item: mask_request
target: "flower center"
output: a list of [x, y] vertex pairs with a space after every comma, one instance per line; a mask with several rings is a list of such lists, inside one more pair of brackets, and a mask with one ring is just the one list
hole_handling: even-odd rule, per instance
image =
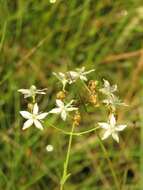
[[37, 116], [34, 114], [32, 115], [32, 119], [36, 119]]

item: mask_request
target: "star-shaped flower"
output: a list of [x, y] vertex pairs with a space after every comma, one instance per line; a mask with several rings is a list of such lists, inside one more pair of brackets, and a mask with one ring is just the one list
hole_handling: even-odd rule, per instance
[[65, 105], [64, 102], [60, 101], [62, 100], [57, 99], [56, 102], [57, 107], [52, 109], [53, 110], [49, 111], [49, 113], [58, 114], [60, 114], [62, 119], [65, 121], [67, 117], [68, 112], [74, 111], [78, 109], [78, 108], [72, 106], [73, 100], [69, 102], [69, 103]]
[[114, 115], [112, 113], [109, 118], [109, 122], [105, 123], [107, 122], [100, 122], [98, 123], [101, 128], [105, 129], [104, 136], [103, 134], [102, 140], [106, 139], [107, 138], [111, 135], [116, 142], [117, 140], [118, 144], [119, 142], [118, 132], [123, 130], [128, 126], [126, 125], [116, 125], [116, 120]]
[[44, 92], [48, 89], [44, 88], [46, 89], [40, 89], [42, 90], [37, 89], [36, 86], [33, 85], [29, 88], [31, 89], [20, 89], [17, 91], [23, 94], [24, 94], [24, 98], [33, 97], [37, 96], [35, 95], [38, 94], [47, 94]]
[[33, 108], [33, 112], [31, 113], [27, 111], [20, 111], [20, 114], [26, 119], [28, 120], [24, 123], [24, 124], [22, 129], [24, 130], [30, 127], [34, 124], [36, 128], [41, 129], [39, 130], [43, 130], [43, 126], [42, 126], [41, 122], [48, 114], [47, 112], [43, 113], [38, 113], [39, 109], [38, 105], [36, 104], [38, 103], [35, 103]]
[[115, 85], [111, 86], [109, 82], [107, 80], [103, 79], [104, 83], [103, 87], [104, 85], [104, 87], [99, 90], [99, 91], [108, 96], [113, 96], [113, 94], [116, 90], [117, 92], [117, 85]]
[[108, 96], [106, 100], [105, 98], [103, 101], [104, 104], [106, 104], [106, 106], [110, 107], [114, 112], [116, 110], [116, 106], [127, 106], [125, 103], [120, 100], [117, 96], [113, 95], [112, 96]]
[[60, 82], [61, 82], [63, 86], [63, 90], [65, 90], [66, 84], [70, 82], [69, 81], [66, 75], [67, 74], [65, 74], [61, 72], [57, 73], [53, 72], [53, 76], [54, 74]]
[[79, 79], [83, 81], [87, 81], [88, 80], [86, 75], [90, 74], [91, 72], [96, 71], [94, 69], [87, 71], [85, 71], [85, 67], [81, 67], [83, 68], [77, 68], [76, 71], [71, 71], [67, 72], [67, 73], [69, 77], [69, 79], [71, 83], [77, 81], [75, 80]]

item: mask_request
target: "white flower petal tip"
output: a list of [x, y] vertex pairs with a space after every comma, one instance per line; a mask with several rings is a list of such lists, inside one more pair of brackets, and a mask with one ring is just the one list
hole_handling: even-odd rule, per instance
[[61, 113], [61, 118], [65, 121], [67, 117], [67, 114], [65, 110], [64, 109]]
[[59, 107], [63, 107], [64, 105], [64, 104], [61, 100], [57, 99], [56, 100], [56, 105]]
[[33, 109], [33, 114], [36, 115], [38, 114], [39, 108], [37, 103], [35, 103]]
[[117, 133], [112, 133], [112, 136], [114, 140], [118, 143], [119, 143], [119, 138]]
[[52, 152], [54, 149], [53, 145], [50, 145], [50, 144], [46, 146], [46, 151], [48, 152]]
[[33, 125], [33, 121], [34, 120], [30, 119], [28, 120], [24, 123], [22, 130], [23, 129], [24, 130], [32, 126]]
[[107, 130], [106, 130], [102, 138], [102, 140], [105, 140], [106, 139], [111, 135], [111, 131]]
[[127, 126], [128, 125], [119, 125], [116, 127], [116, 131], [120, 131], [124, 130]]
[[20, 111], [20, 115], [21, 114], [23, 118], [28, 119], [32, 118], [31, 117], [31, 113], [30, 113], [27, 111]]
[[110, 123], [113, 127], [114, 125], [115, 127], [116, 121], [115, 117], [112, 113], [109, 118], [110, 122]]
[[36, 127], [41, 130], [43, 130], [43, 126], [42, 125], [38, 120], [34, 120], [35, 127]]

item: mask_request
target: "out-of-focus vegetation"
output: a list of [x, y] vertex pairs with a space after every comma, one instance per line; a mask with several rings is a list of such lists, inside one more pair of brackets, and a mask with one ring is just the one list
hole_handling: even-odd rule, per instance
[[[26, 109], [27, 100], [23, 100], [17, 91], [20, 88], [29, 88], [30, 85], [34, 84], [40, 88], [48, 87], [48, 92], [46, 96], [38, 99], [42, 110], [46, 111], [51, 109], [54, 105], [55, 101], [55, 93], [59, 90], [60, 86], [57, 80], [52, 74], [53, 71], [57, 72], [84, 66], [88, 69], [95, 68], [96, 72], [90, 75], [91, 78], [98, 79], [106, 78], [113, 83], [117, 83], [119, 87], [120, 96], [130, 107], [118, 109], [118, 120], [128, 124], [128, 128], [120, 135], [120, 143], [119, 145], [110, 138], [104, 142], [122, 190], [143, 190], [143, 94], [142, 90], [143, 82], [142, 72], [143, 68], [143, 52], [142, 48], [143, 36], [143, 0], [137, 0], [116, 1], [106, 0], [101, 1], [95, 0], [57, 0], [55, 4], [50, 4], [48, 0], [0, 0], [0, 190], [58, 190], [67, 146], [67, 137], [49, 126], [49, 122], [54, 124], [56, 127], [70, 130], [69, 124], [65, 125], [61, 120], [54, 116], [48, 117], [44, 125], [46, 129], [42, 132], [32, 127], [26, 131], [21, 130], [23, 121], [19, 114], [19, 110]], [[69, 168], [72, 174], [65, 186], [65, 190], [112, 190], [116, 189], [111, 171], [107, 161], [106, 156], [102, 150], [96, 132], [79, 137], [74, 137]], [[86, 109], [82, 114], [82, 124], [76, 131], [83, 131], [93, 127], [97, 121], [106, 120], [106, 113], [103, 111], [90, 113]], [[45, 148], [48, 143], [54, 145], [54, 151], [48, 153]], [[75, 87], [73, 91], [80, 93], [79, 89]]]

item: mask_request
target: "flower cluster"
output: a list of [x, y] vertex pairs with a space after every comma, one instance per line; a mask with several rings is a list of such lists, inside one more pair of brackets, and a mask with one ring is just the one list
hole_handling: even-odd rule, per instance
[[105, 95], [106, 97], [107, 98], [102, 101], [112, 112], [115, 112], [116, 111], [116, 107], [119, 106], [126, 106], [126, 104], [122, 102], [121, 101], [114, 93], [118, 90], [117, 85], [115, 85], [111, 86], [109, 82], [107, 80], [103, 79], [104, 83], [103, 88], [102, 87], [99, 91]]
[[[61, 100], [57, 99], [56, 102], [57, 107], [52, 109], [51, 111], [42, 113], [39, 113], [39, 108], [37, 103], [36, 102], [32, 102], [34, 103], [32, 106], [33, 108], [31, 112], [25, 111], [20, 111], [20, 113], [23, 117], [24, 118], [28, 120], [24, 123], [24, 124], [22, 129], [24, 130], [30, 127], [34, 124], [38, 129], [43, 130], [43, 127], [41, 123], [43, 119], [47, 117], [47, 115], [51, 113], [56, 114], [60, 114], [62, 119], [65, 121], [67, 118], [68, 112], [74, 111], [78, 109], [78, 108], [72, 106], [73, 100], [72, 100], [68, 103], [65, 105]], [[32, 86], [31, 85], [30, 89], [23, 89], [17, 90], [23, 94], [25, 98], [30, 97], [32, 97], [35, 101], [35, 97], [37, 93], [40, 94], [44, 94], [46, 93], [42, 91], [44, 90], [37, 90], [31, 92], [31, 89], [34, 87]], [[36, 89], [36, 87], [34, 88]]]
[[[121, 131], [126, 128], [126, 125], [117, 125], [116, 123], [116, 119], [115, 114], [117, 110], [116, 109], [117, 106], [125, 105], [124, 103], [120, 101], [118, 97], [114, 94], [117, 90], [117, 85], [113, 85], [112, 87], [108, 81], [104, 79], [103, 82], [103, 86], [102, 88], [98, 88], [99, 82], [95, 80], [90, 80], [88, 83], [88, 80], [87, 75], [95, 71], [94, 69], [87, 71], [86, 72], [85, 67], [81, 67], [83, 68], [76, 68], [78, 69], [68, 71], [64, 73], [61, 72], [57, 73], [54, 72], [53, 75], [60, 81], [62, 85], [62, 89], [57, 93], [56, 98], [56, 107], [55, 107], [49, 111], [45, 112], [39, 112], [39, 107], [35, 97], [38, 95], [45, 95], [47, 89], [37, 89], [36, 86], [32, 85], [29, 89], [21, 89], [17, 91], [21, 93], [24, 95], [24, 98], [32, 98], [32, 102], [30, 102], [31, 107], [30, 111], [20, 111], [20, 113], [24, 119], [26, 119], [23, 126], [23, 130], [27, 129], [33, 125], [37, 128], [41, 130], [43, 130], [43, 120], [50, 114], [55, 114], [60, 116], [63, 121], [66, 121], [71, 112], [74, 112], [73, 121], [74, 124], [78, 126], [80, 123], [81, 119], [80, 110], [79, 112], [80, 107], [76, 105], [76, 103], [75, 99], [71, 99], [71, 95], [69, 96], [69, 92], [66, 91], [66, 85], [70, 85], [78, 81], [82, 81], [82, 83], [87, 91], [88, 102], [95, 106], [103, 105], [101, 103], [101, 102], [106, 105], [106, 106], [109, 110], [109, 117], [107, 122], [98, 122], [98, 124], [101, 128], [105, 130], [105, 131], [102, 138], [103, 140], [107, 138], [111, 135], [113, 139], [119, 142], [118, 132]], [[98, 100], [99, 93], [103, 93], [102, 94], [107, 97], [100, 102], [99, 99]]]
[[111, 86], [109, 82], [107, 80], [103, 79], [104, 83], [103, 86], [104, 87], [98, 90], [106, 96], [106, 98], [102, 102], [106, 105], [109, 110], [109, 121], [107, 122], [100, 122], [98, 123], [100, 127], [104, 129], [105, 131], [103, 135], [102, 140], [106, 139], [107, 138], [111, 135], [115, 141], [119, 142], [118, 132], [123, 130], [128, 126], [126, 125], [116, 125], [116, 120], [115, 115], [117, 106], [126, 106], [126, 104], [122, 102], [121, 101], [114, 93], [118, 90], [117, 85], [115, 85]]
[[95, 71], [94, 69], [87, 71], [85, 71], [85, 67], [81, 67], [83, 68], [78, 68], [74, 71], [69, 71], [65, 73], [60, 73], [62, 72], [56, 73], [54, 72], [53, 74], [57, 77], [60, 82], [62, 83], [63, 89], [65, 92], [65, 88], [67, 84], [71, 84], [74, 83], [79, 79], [83, 81], [87, 81], [88, 80], [86, 75], [90, 74], [91, 72]]
[[26, 98], [32, 97], [33, 101], [31, 102], [33, 102], [31, 112], [25, 111], [20, 111], [20, 113], [23, 117], [24, 118], [27, 120], [24, 124], [22, 129], [24, 130], [30, 127], [34, 124], [36, 128], [41, 129], [39, 130], [43, 130], [43, 127], [41, 123], [42, 121], [48, 114], [47, 112], [43, 113], [39, 113], [39, 107], [37, 103], [35, 102], [36, 94], [46, 94], [45, 91], [46, 90], [48, 89], [46, 89], [38, 90], [35, 85], [34, 87], [33, 85], [29, 88], [31, 89], [21, 89], [17, 91], [21, 93], [25, 96], [23, 97]]

